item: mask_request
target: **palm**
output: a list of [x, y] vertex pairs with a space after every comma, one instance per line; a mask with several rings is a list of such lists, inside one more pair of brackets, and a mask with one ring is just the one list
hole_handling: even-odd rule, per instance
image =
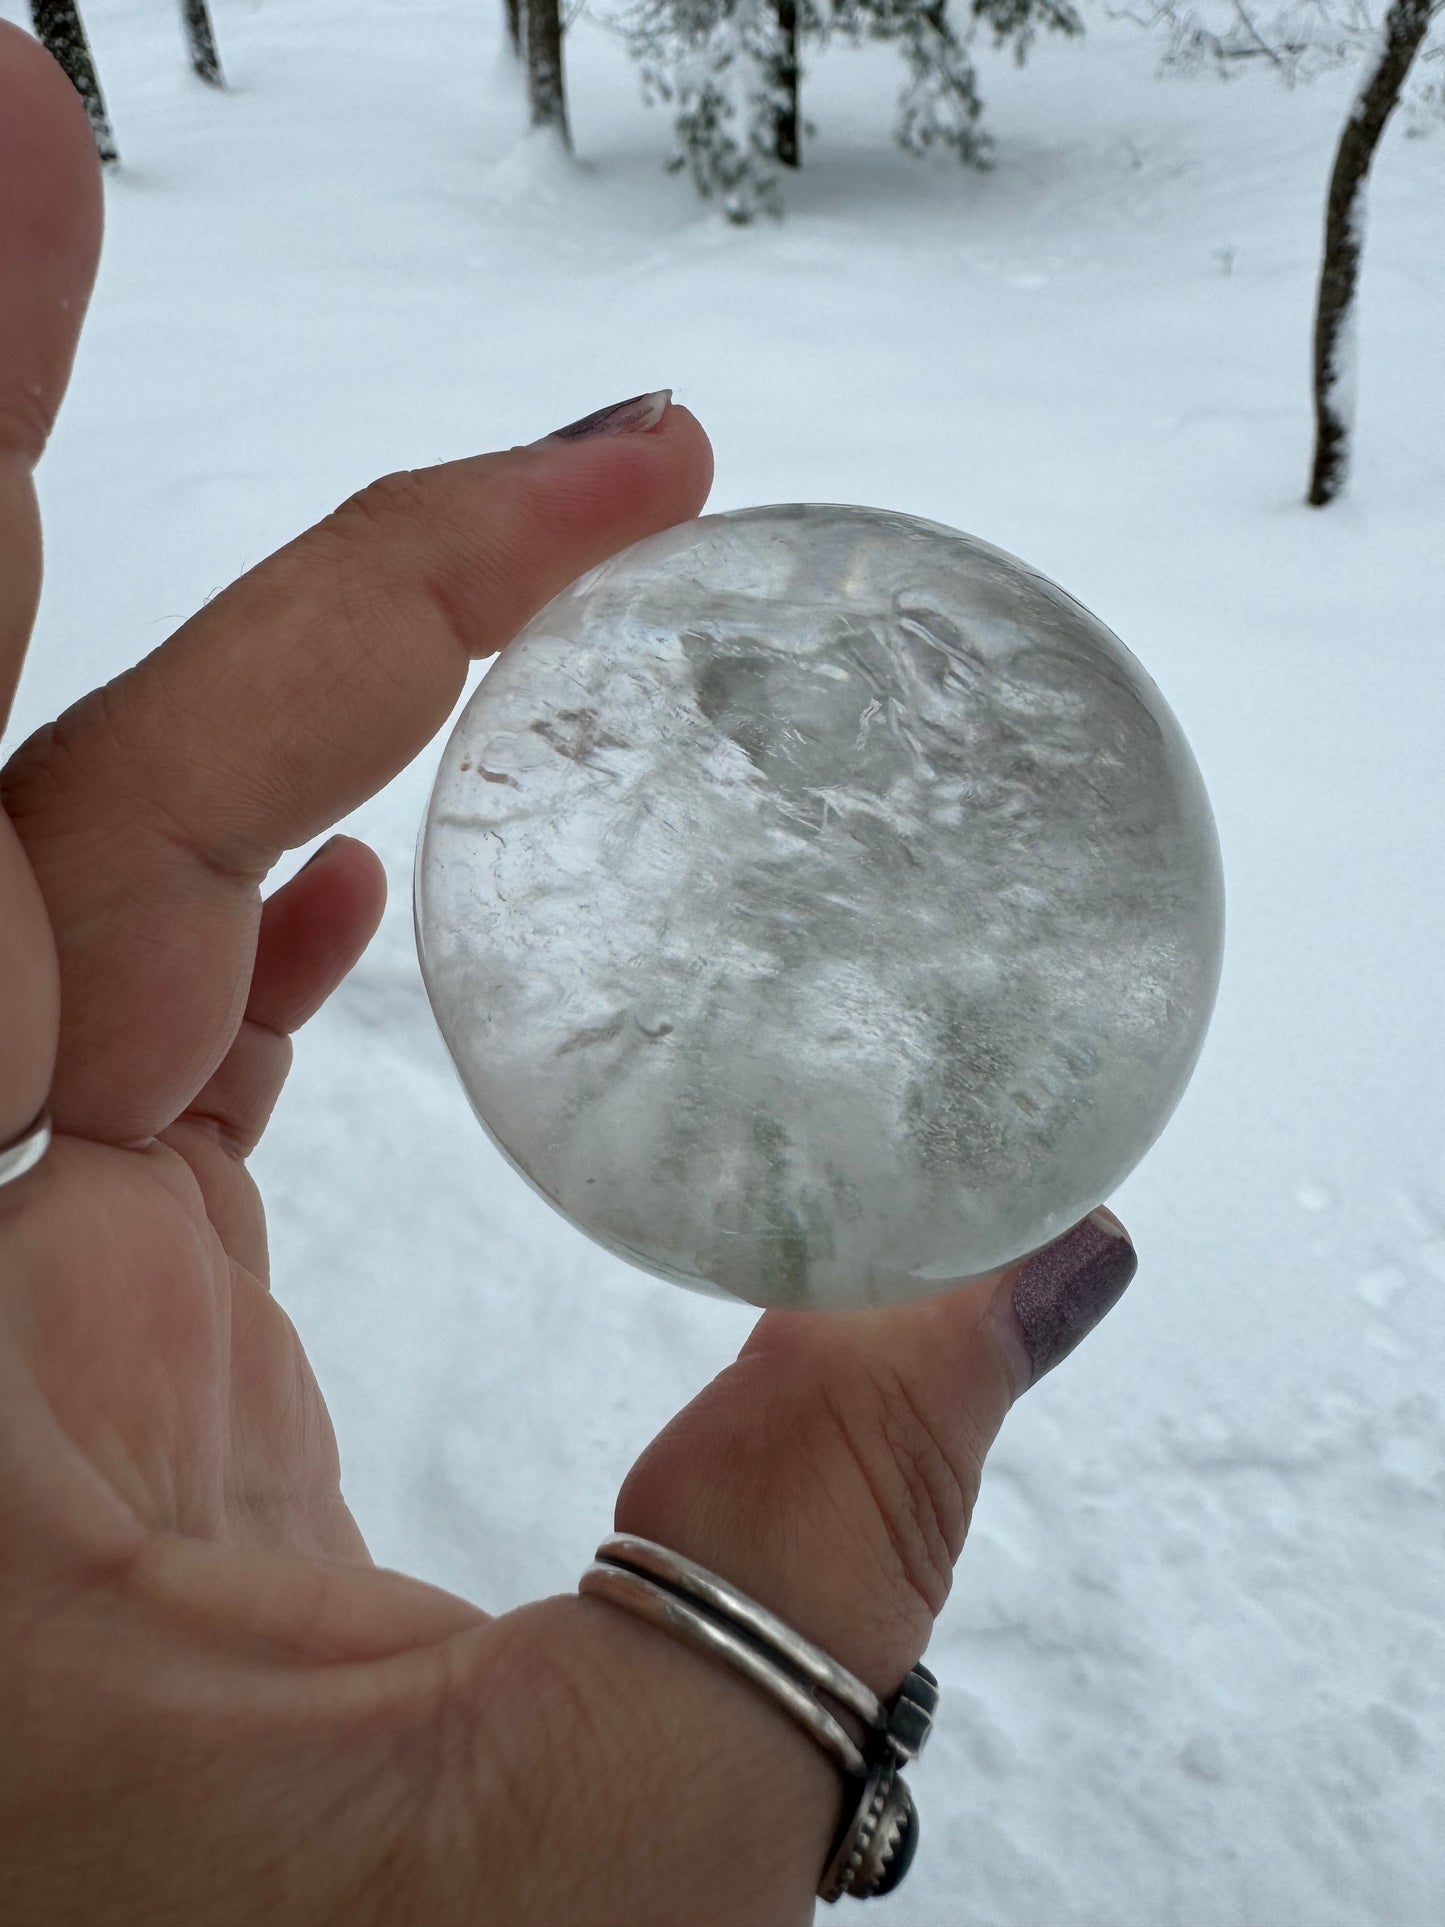
[[[183, 955], [167, 949], [161, 970], [119, 968], [113, 942], [94, 952], [87, 932], [118, 929], [112, 895], [130, 895], [108, 866], [89, 876], [66, 859], [66, 822], [89, 798], [66, 791], [64, 738], [88, 725], [87, 709], [29, 745], [5, 772], [6, 796], [55, 913], [55, 948], [84, 1019], [60, 1029], [52, 1100], [60, 1132], [40, 1177], [6, 1312], [14, 1366], [23, 1373], [21, 1462], [46, 1465], [49, 1515], [78, 1555], [138, 1565], [171, 1614], [202, 1612], [217, 1633], [251, 1637], [259, 1624], [277, 1649], [295, 1655], [394, 1652], [483, 1615], [373, 1567], [340, 1491], [336, 1447], [323, 1399], [291, 1323], [269, 1291], [263, 1213], [244, 1156], [263, 1128], [289, 1066], [288, 1032], [324, 999], [371, 933], [383, 899], [379, 866], [362, 846], [340, 839], [263, 906], [255, 886], [227, 881], [224, 925], [237, 954], [232, 967], [187, 980]], [[188, 1102], [178, 1079], [209, 1070]], [[86, 1041], [107, 1035], [127, 1040], [120, 1054]]]
[[[74, 1710], [0, 1773], [0, 1802], [15, 1823], [5, 1876], [20, 1919], [330, 1919], [339, 1903], [353, 1922], [393, 1919], [388, 1891], [372, 1892], [368, 1871], [379, 1840], [358, 1799], [367, 1789], [419, 1811], [408, 1780], [438, 1746], [451, 1682], [466, 1675], [464, 1646], [483, 1615], [422, 1585], [373, 1569], [339, 1490], [330, 1421], [297, 1337], [260, 1277], [230, 1253], [201, 1196], [210, 1181], [164, 1142], [136, 1152], [60, 1137], [45, 1164], [44, 1193], [30, 1204], [25, 1244], [45, 1262], [17, 1268], [20, 1288], [4, 1306], [13, 1424], [6, 1439], [10, 1515], [50, 1576], [42, 1591], [1, 1593], [15, 1660]], [[385, 1851], [410, 1858], [406, 1883], [438, 1924], [450, 1919], [426, 1855], [391, 1833]], [[309, 1838], [307, 1879], [274, 1875], [268, 1842], [299, 1824]], [[98, 1852], [54, 1859], [43, 1847], [46, 1830]], [[469, 1797], [424, 1773], [440, 1814]], [[245, 1211], [255, 1202], [239, 1165], [228, 1186]], [[217, 1881], [248, 1895], [235, 1912], [218, 1895]], [[186, 1121], [166, 1135], [178, 1143], [204, 1129]], [[34, 1500], [44, 1501], [38, 1533], [27, 1532]]]
[[[290, 1053], [283, 1033], [324, 997], [369, 934], [381, 902], [375, 859], [343, 840], [261, 908], [255, 887], [227, 882], [237, 967], [188, 981], [169, 950], [162, 973], [126, 969], [111, 945], [95, 948], [90, 931], [119, 928], [106, 897], [125, 882], [66, 861], [68, 820], [87, 798], [66, 788], [61, 738], [45, 734], [6, 770], [5, 791], [52, 915], [62, 987], [75, 986], [83, 1018], [54, 1039], [56, 1142], [17, 1206], [0, 1193], [0, 1254], [7, 1274], [0, 1329], [8, 1422], [1, 1445], [11, 1537], [43, 1588], [10, 1593], [16, 1654], [98, 1710], [29, 1755], [19, 1783], [0, 1772], [0, 1803], [30, 1800], [62, 1826], [79, 1809], [109, 1816], [106, 1877], [124, 1919], [131, 1892], [149, 1893], [162, 1918], [196, 1918], [206, 1905], [205, 1869], [228, 1851], [242, 1879], [258, 1878], [254, 1855], [307, 1787], [321, 1856], [297, 1917], [316, 1918], [357, 1881], [369, 1845], [353, 1809], [358, 1759], [349, 1724], [361, 1713], [383, 1758], [394, 1741], [430, 1747], [447, 1687], [436, 1644], [486, 1623], [473, 1608], [373, 1567], [340, 1492], [331, 1423], [298, 1339], [267, 1285], [263, 1214], [243, 1158], [278, 1094]], [[51, 1866], [21, 1858], [10, 1871], [23, 1911], [31, 1880], [55, 1919], [69, 1918]], [[161, 1897], [153, 1876], [177, 1823], [193, 1834], [190, 1874]], [[228, 1843], [228, 1812], [269, 1785], [294, 1791], [261, 1798], [251, 1844]], [[94, 1919], [94, 1867], [75, 1867], [76, 1915]], [[134, 1707], [110, 1730], [117, 1649]], [[79, 1034], [94, 1025], [126, 1040], [120, 1055], [87, 1048]], [[262, 1730], [241, 1731], [259, 1697], [270, 1711]], [[176, 1081], [213, 1066], [184, 1105]], [[43, 980], [51, 955], [37, 945], [28, 960]]]
[[[41, 1335], [30, 1360], [41, 1404], [113, 1501], [151, 1534], [170, 1533], [232, 1549], [271, 1548], [335, 1559], [365, 1559], [360, 1537], [340, 1496], [331, 1430], [321, 1396], [294, 1331], [261, 1277], [231, 1253], [205, 1207], [201, 1184], [181, 1151], [159, 1146], [141, 1154], [61, 1140], [54, 1153], [56, 1223], [49, 1269], [31, 1306], [31, 1328]], [[239, 1195], [250, 1190], [239, 1165], [229, 1183]], [[195, 1129], [184, 1124], [168, 1135], [179, 1146]]]
[[[290, 1323], [269, 1293], [263, 1211], [244, 1159], [263, 1130], [290, 1064], [289, 1034], [325, 999], [371, 936], [385, 895], [378, 864], [361, 846], [340, 839], [263, 906], [257, 879], [223, 876], [166, 828], [135, 822], [126, 860], [118, 862], [94, 826], [127, 809], [137, 744], [116, 722], [134, 702], [141, 731], [152, 693], [129, 678], [35, 737], [5, 769], [4, 860], [30, 941], [12, 963], [34, 1006], [55, 1008], [55, 960], [63, 989], [51, 1036], [15, 1035], [7, 1054], [52, 1058], [51, 1103], [59, 1136], [44, 1176], [49, 1261], [30, 1278], [27, 1357], [40, 1413], [56, 1421], [87, 1473], [135, 1528], [212, 1543], [365, 1561], [364, 1546], [340, 1496], [332, 1432], [320, 1393]], [[165, 942], [145, 941], [156, 891], [166, 899]]]

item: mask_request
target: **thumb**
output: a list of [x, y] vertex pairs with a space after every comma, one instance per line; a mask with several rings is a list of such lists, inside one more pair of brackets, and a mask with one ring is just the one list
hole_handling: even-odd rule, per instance
[[[1015, 1396], [1070, 1351], [1125, 1291], [1136, 1264], [1124, 1227], [1102, 1209], [1022, 1265], [929, 1301], [867, 1313], [766, 1313], [738, 1359], [663, 1431], [627, 1478], [616, 1509], [617, 1529], [661, 1542], [733, 1582], [889, 1699], [924, 1650], [965, 1537], [987, 1452]], [[601, 1600], [570, 1597], [511, 1614], [488, 1631], [490, 1715], [514, 1734], [530, 1715], [536, 1747], [512, 1745], [513, 1784], [546, 1787], [547, 1834], [568, 1841], [567, 1852], [549, 1856], [543, 1886], [511, 1917], [701, 1927], [789, 1927], [811, 1919], [814, 1892], [843, 1813], [838, 1772], [792, 1720], [722, 1667]], [[551, 1700], [569, 1709], [560, 1729], [537, 1721], [534, 1708]]]
[[1014, 1398], [1077, 1343], [1124, 1291], [1136, 1267], [1134, 1249], [1118, 1220], [1100, 1210], [1044, 1251], [994, 1279], [919, 1303], [858, 1313], [768, 1312], [735, 1362], [648, 1447], [622, 1489], [617, 1508], [617, 1529], [658, 1541], [718, 1571], [771, 1608], [887, 1698], [920, 1656], [948, 1593], [979, 1488], [985, 1457]]

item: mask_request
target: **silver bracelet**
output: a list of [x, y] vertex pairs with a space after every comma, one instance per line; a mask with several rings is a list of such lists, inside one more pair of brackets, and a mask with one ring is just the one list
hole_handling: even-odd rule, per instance
[[17, 1180], [25, 1175], [39, 1164], [49, 1146], [51, 1139], [51, 1122], [48, 1111], [43, 1110], [23, 1134], [0, 1149], [0, 1187]]
[[[781, 1705], [838, 1764], [854, 1795], [852, 1808], [834, 1843], [817, 1890], [830, 1903], [847, 1893], [860, 1898], [885, 1894], [898, 1885], [915, 1855], [919, 1829], [917, 1812], [899, 1767], [917, 1756], [928, 1737], [938, 1699], [937, 1680], [925, 1666], [915, 1666], [886, 1707], [858, 1678], [756, 1601], [705, 1568], [653, 1542], [626, 1534], [604, 1540], [578, 1587], [582, 1593], [606, 1599], [726, 1664]], [[822, 1696], [856, 1721], [861, 1743]]]

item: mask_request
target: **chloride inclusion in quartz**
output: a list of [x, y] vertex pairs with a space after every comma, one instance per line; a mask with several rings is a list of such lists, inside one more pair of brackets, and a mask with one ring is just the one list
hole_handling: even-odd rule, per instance
[[789, 505], [711, 516], [652, 537], [593, 571], [546, 607], [486, 675], [445, 749], [418, 858], [418, 927], [424, 974], [437, 1017], [479, 1118], [510, 1160], [562, 1213], [603, 1244], [662, 1276], [760, 1304], [840, 1307], [901, 1301], [964, 1281], [1033, 1251], [1094, 1208], [1128, 1173], [1162, 1129], [1193, 1069], [1215, 994], [1222, 943], [1222, 881], [1213, 821], [1198, 770], [1175, 719], [1133, 655], [1069, 596], [1021, 562], [966, 535], [902, 515], [856, 507]]

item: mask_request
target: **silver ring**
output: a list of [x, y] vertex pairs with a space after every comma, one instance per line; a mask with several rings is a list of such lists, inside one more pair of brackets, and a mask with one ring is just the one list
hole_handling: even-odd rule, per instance
[[0, 1186], [16, 1181], [32, 1170], [42, 1159], [51, 1142], [52, 1128], [48, 1111], [44, 1110], [23, 1134], [0, 1149]]
[[769, 1694], [831, 1755], [848, 1778], [865, 1778], [869, 1767], [863, 1752], [836, 1718], [814, 1696], [807, 1686], [759, 1647], [738, 1636], [726, 1625], [647, 1577], [603, 1562], [587, 1568], [578, 1587], [582, 1593], [608, 1599], [715, 1657]]
[[[756, 1601], [705, 1568], [656, 1543], [629, 1535], [615, 1535], [602, 1543], [578, 1590], [610, 1601], [720, 1661], [774, 1699], [840, 1767], [854, 1797], [851, 1810], [832, 1847], [817, 1893], [830, 1903], [846, 1892], [861, 1898], [892, 1891], [911, 1863], [918, 1838], [918, 1816], [898, 1766], [917, 1757], [929, 1734], [938, 1698], [937, 1681], [925, 1666], [915, 1667], [886, 1707], [862, 1681]], [[861, 1743], [820, 1695], [824, 1695], [859, 1724]]]

